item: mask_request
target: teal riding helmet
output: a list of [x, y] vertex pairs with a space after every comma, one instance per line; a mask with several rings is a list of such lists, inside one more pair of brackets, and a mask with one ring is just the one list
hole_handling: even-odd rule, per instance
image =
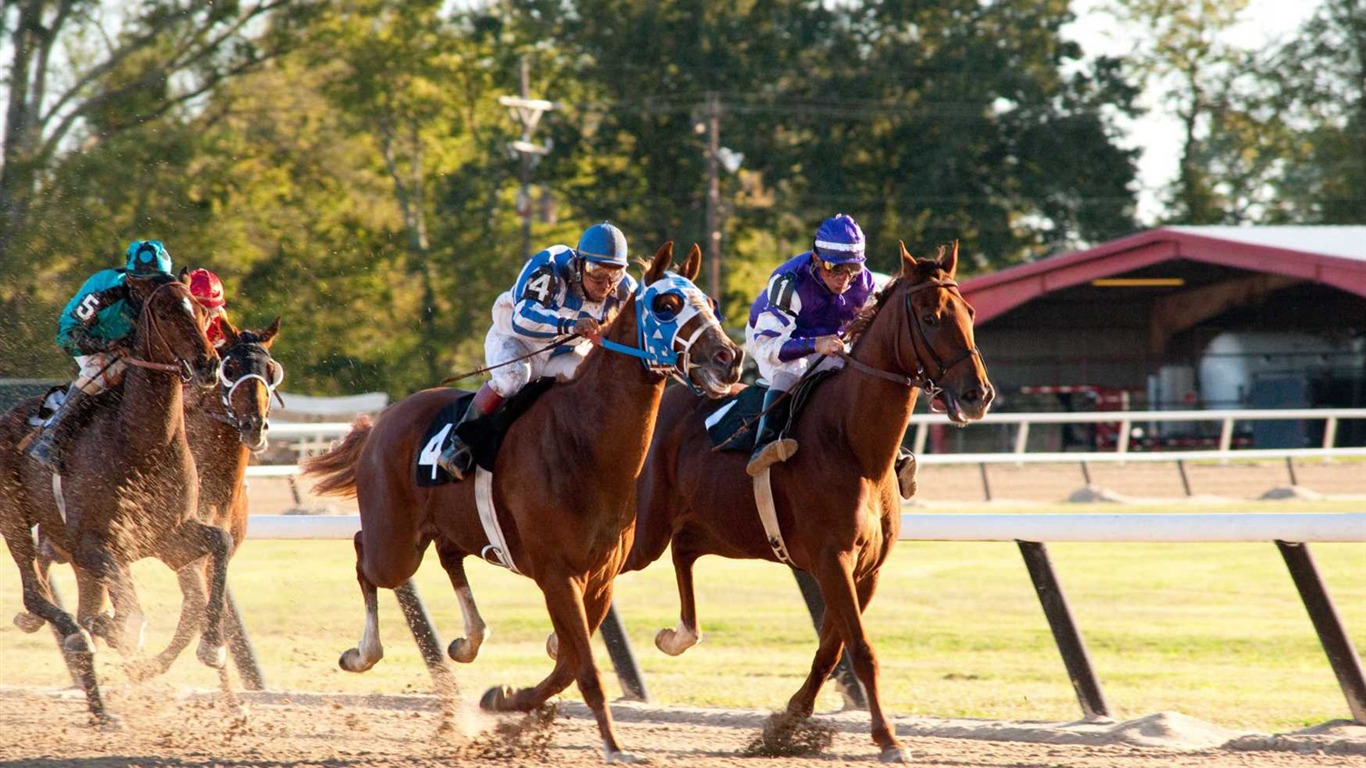
[[143, 275], [160, 272], [165, 273], [170, 273], [172, 268], [171, 256], [160, 240], [136, 240], [130, 243], [126, 251], [127, 262], [126, 269], [131, 274]]

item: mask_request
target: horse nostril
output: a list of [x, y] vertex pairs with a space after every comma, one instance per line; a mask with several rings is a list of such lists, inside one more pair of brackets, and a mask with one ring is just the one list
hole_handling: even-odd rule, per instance
[[960, 399], [965, 403], [970, 404], [976, 404], [982, 397], [981, 389], [973, 388], [966, 391], [962, 394]]
[[734, 352], [727, 348], [721, 348], [714, 356], [714, 361], [721, 366], [728, 366], [734, 361], [735, 357]]

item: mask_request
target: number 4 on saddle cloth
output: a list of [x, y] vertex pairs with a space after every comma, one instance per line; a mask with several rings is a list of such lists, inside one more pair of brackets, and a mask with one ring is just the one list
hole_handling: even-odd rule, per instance
[[[706, 418], [705, 425], [709, 439], [718, 450], [748, 453], [754, 451], [757, 425], [767, 387], [753, 384], [732, 397], [719, 401], [718, 407]], [[778, 416], [778, 437], [788, 438], [796, 416], [806, 404], [817, 387], [837, 370], [820, 370], [801, 381], [790, 394], [776, 405], [771, 416]], [[917, 467], [914, 454], [903, 448], [899, 451], [895, 466], [902, 498], [909, 499], [915, 495]]]
[[554, 377], [544, 377], [531, 382], [514, 395], [506, 399], [502, 405], [488, 416], [461, 423], [462, 417], [475, 393], [466, 392], [440, 410], [424, 431], [415, 466], [415, 480], [420, 487], [429, 487], [453, 482], [454, 478], [437, 464], [437, 458], [450, 443], [457, 429], [461, 438], [472, 448], [476, 465], [492, 473], [500, 445], [509, 428], [545, 392], [555, 383]]

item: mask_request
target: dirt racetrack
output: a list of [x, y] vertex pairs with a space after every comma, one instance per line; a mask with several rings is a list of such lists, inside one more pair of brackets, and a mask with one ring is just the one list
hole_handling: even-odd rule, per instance
[[[0, 688], [0, 765], [42, 768], [94, 768], [248, 766], [252, 768], [350, 767], [405, 768], [467, 764], [602, 766], [595, 727], [585, 706], [576, 702], [562, 702], [557, 720], [540, 747], [532, 737], [517, 746], [489, 730], [498, 722], [520, 722], [522, 715], [492, 717], [465, 708], [447, 728], [430, 696], [343, 697], [314, 694], [248, 694], [240, 707], [229, 706], [216, 694], [182, 692], [166, 685], [112, 687], [106, 699], [123, 720], [119, 731], [87, 727], [84, 700], [74, 691]], [[898, 730], [918, 765], [948, 768], [1038, 767], [1123, 768], [1150, 766], [1189, 768], [1360, 766], [1366, 763], [1366, 727], [1336, 723], [1285, 737], [1235, 736], [1181, 715], [1163, 714], [1115, 725], [949, 721], [926, 718], [898, 718]], [[847, 760], [876, 764], [876, 752], [867, 735], [867, 713], [851, 712], [819, 716], [835, 730], [833, 746], [821, 756], [772, 758], [742, 756], [767, 713], [744, 710], [662, 708], [620, 703], [613, 706], [624, 746], [656, 765], [822, 767]]]

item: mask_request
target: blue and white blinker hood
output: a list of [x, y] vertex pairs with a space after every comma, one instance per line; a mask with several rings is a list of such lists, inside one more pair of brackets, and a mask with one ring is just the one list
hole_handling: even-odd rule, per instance
[[[690, 372], [695, 366], [691, 358], [691, 348], [698, 338], [711, 326], [721, 331], [720, 323], [712, 312], [707, 298], [697, 286], [689, 280], [673, 272], [666, 272], [662, 278], [638, 290], [636, 301], [639, 350], [603, 341], [603, 346], [641, 358], [642, 365], [651, 372], [675, 376], [691, 389], [697, 390], [690, 378]], [[659, 312], [654, 309], [657, 298], [673, 293], [682, 299], [683, 307], [679, 312]], [[686, 338], [680, 338], [680, 332], [697, 317], [696, 326]]]

